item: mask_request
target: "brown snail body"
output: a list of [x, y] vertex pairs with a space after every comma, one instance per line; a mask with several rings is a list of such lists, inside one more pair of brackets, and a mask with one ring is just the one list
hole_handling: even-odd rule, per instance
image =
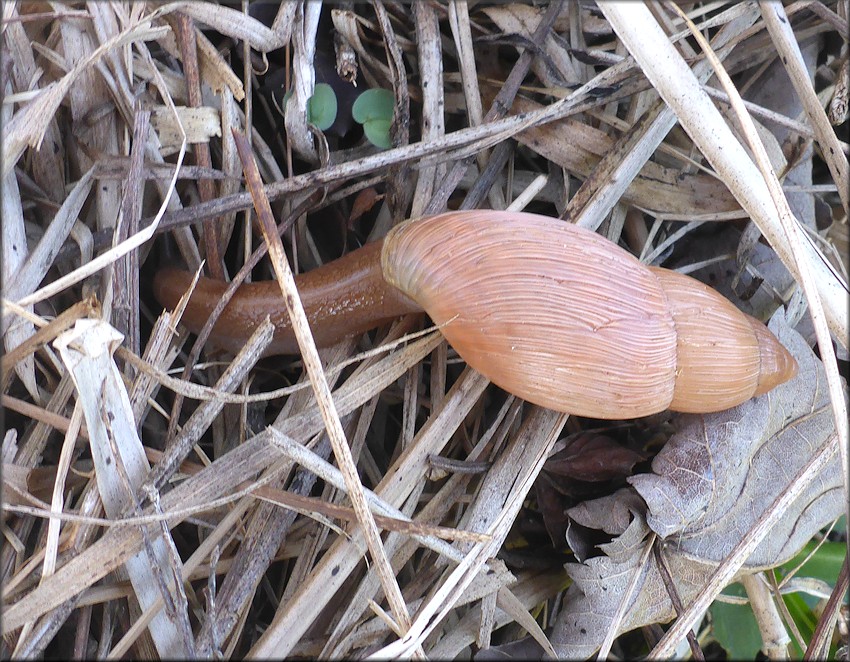
[[[422, 311], [421, 307], [385, 282], [379, 266], [382, 242], [373, 242], [319, 268], [297, 276], [296, 281], [314, 338], [319, 346], [328, 346], [347, 336], [357, 334], [389, 322], [403, 314]], [[265, 355], [297, 354], [299, 350], [291, 328], [291, 321], [283, 303], [280, 288], [276, 281], [260, 281], [241, 285], [214, 325], [208, 342], [211, 346], [237, 353], [251, 334], [268, 314], [275, 327], [274, 337]], [[212, 278], [200, 278], [181, 320], [193, 332], [198, 333], [227, 287], [226, 283]], [[177, 268], [165, 268], [156, 273], [153, 284], [154, 295], [163, 306], [173, 308], [190, 286], [194, 276]]]
[[[297, 280], [317, 341], [326, 344], [421, 306], [441, 329], [450, 344], [467, 363], [510, 393], [551, 409], [593, 418], [632, 418], [670, 409], [698, 413], [723, 410], [763, 393], [794, 376], [797, 362], [761, 323], [738, 310], [729, 301], [697, 280], [661, 268], [649, 268], [605, 238], [564, 222], [534, 214], [486, 211], [451, 212], [395, 226], [382, 243], [368, 246], [338, 260]], [[265, 300], [241, 287], [210, 335], [226, 348], [244, 340], [261, 316], [284, 308], [279, 296], [263, 289]], [[208, 285], [194, 296], [183, 321], [195, 332], [203, 325], [216, 300]], [[155, 294], [163, 305], [173, 305], [188, 283], [188, 273], [181, 284], [171, 270], [155, 279]], [[371, 304], [354, 305], [362, 288]], [[277, 339], [275, 353], [294, 352]], [[333, 318], [330, 333], [322, 329], [323, 317]], [[331, 315], [310, 315], [317, 305]], [[314, 292], [316, 283], [329, 283], [319, 295]], [[253, 311], [254, 321], [246, 321], [245, 310]], [[337, 313], [343, 313], [348, 321], [340, 323]], [[380, 311], [371, 321], [363, 318]]]

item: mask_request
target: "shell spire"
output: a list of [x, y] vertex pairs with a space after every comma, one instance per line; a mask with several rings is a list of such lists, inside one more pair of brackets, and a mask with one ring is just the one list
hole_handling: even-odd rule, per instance
[[663, 268], [649, 267], [650, 271], [657, 277], [667, 298], [676, 328], [677, 340], [677, 370], [675, 392], [670, 408], [681, 412], [702, 413], [726, 409], [767, 391], [796, 375], [797, 364], [785, 347], [757, 320], [739, 310], [728, 300], [710, 287], [690, 277]]

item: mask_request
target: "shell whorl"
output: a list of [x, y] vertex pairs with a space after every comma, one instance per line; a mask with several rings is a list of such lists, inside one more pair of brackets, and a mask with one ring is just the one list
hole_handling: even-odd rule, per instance
[[[384, 278], [422, 306], [464, 360], [496, 384], [529, 401], [555, 410], [596, 418], [632, 418], [672, 408], [681, 411], [718, 411], [739, 403], [759, 392], [759, 368], [766, 364], [759, 351], [760, 342], [768, 341], [767, 359], [777, 366], [795, 365], [793, 359], [766, 329], [761, 333], [726, 299], [694, 279], [661, 269], [649, 269], [624, 250], [595, 233], [548, 217], [518, 212], [495, 212], [483, 210], [450, 213], [400, 224], [386, 236], [381, 257]], [[787, 375], [760, 380], [762, 385], [787, 379]], [[733, 335], [743, 339], [739, 347], [726, 342]], [[709, 327], [714, 330], [704, 339], [698, 332]]]
[[649, 267], [650, 271], [658, 278], [669, 304], [677, 335], [677, 368], [674, 396], [669, 408], [680, 412], [701, 413], [726, 409], [767, 391], [796, 375], [796, 362], [764, 325], [742, 312], [723, 296], [701, 282], [687, 276], [663, 268]]
[[450, 213], [399, 225], [386, 237], [382, 257], [383, 276], [424, 308], [465, 361], [500, 387], [539, 405], [578, 415], [600, 418], [630, 418], [665, 409], [672, 399], [675, 368], [675, 329], [657, 279], [632, 256], [596, 234], [547, 217], [524, 213], [473, 211]]

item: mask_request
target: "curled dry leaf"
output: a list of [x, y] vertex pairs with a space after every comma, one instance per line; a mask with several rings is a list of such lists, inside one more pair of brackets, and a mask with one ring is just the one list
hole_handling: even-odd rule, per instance
[[[608, 494], [624, 484], [625, 479], [632, 474], [637, 463], [647, 459], [647, 455], [629, 447], [610, 436], [589, 431], [583, 431], [564, 439], [564, 448], [550, 456], [535, 484], [536, 500], [547, 531], [554, 545], [558, 548], [563, 547], [567, 530], [571, 523], [567, 513], [568, 509], [577, 503]], [[570, 546], [578, 558], [585, 558], [576, 547]]]
[[[679, 429], [652, 463], [652, 473], [629, 478], [631, 485], [610, 496], [583, 503], [568, 513], [581, 527], [602, 530], [614, 539], [597, 547], [603, 554], [580, 564], [571, 564], [566, 568], [575, 583], [569, 590], [551, 640], [560, 656], [584, 659], [598, 649], [626, 593], [635, 571], [640, 573], [619, 631], [624, 632], [650, 623], [667, 622], [675, 615], [653, 556], [638, 570], [647, 536], [654, 531], [662, 540], [663, 552], [682, 602], [687, 605], [719, 564], [741, 540], [816, 451], [834, 435], [822, 364], [796, 332], [788, 328], [780, 313], [769, 326], [797, 359], [800, 369], [798, 376], [770, 393], [723, 412], [701, 416], [681, 416]], [[844, 506], [840, 460], [836, 455], [826, 469], [811, 482], [746, 562], [739, 575], [782, 564], [792, 558], [817, 531], [842, 514]]]
[[630, 474], [635, 464], [644, 459], [644, 455], [621, 444], [611, 437], [591, 432], [582, 432], [567, 439], [565, 447], [547, 460], [544, 470], [550, 473], [578, 480], [595, 482], [624, 477]]

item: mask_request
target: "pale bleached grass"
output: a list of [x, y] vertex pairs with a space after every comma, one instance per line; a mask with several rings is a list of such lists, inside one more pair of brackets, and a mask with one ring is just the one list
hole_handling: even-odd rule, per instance
[[[89, 3], [84, 10], [64, 6], [3, 4], [3, 29], [9, 55], [3, 111], [3, 402], [9, 424], [4, 441], [4, 654], [31, 658], [51, 649], [60, 630], [75, 632], [74, 656], [269, 655], [273, 656], [458, 655], [471, 646], [487, 646], [495, 629], [517, 623], [550, 651], [536, 608], [556, 603], [566, 581], [562, 571], [513, 570], [496, 558], [566, 417], [508, 400], [495, 400], [486, 380], [471, 370], [456, 371], [457, 358], [436, 331], [416, 333], [415, 318], [402, 319], [386, 332], [383, 347], [364, 351], [351, 340], [312, 356], [312, 380], [325, 395], [324, 414], [309, 380], [265, 394], [252, 389], [267, 328], [226, 365], [207, 364], [181, 378], [165, 377], [185, 361], [178, 311], [152, 319], [153, 303], [112, 270], [158, 256], [154, 237], [168, 230], [188, 268], [197, 269], [208, 250], [197, 228], [218, 218], [222, 235], [263, 196], [292, 219], [301, 261], [318, 255], [305, 214], [338, 194], [383, 184], [373, 234], [449, 200], [500, 209], [539, 205], [625, 244], [648, 260], [659, 258], [700, 226], [750, 216], [790, 271], [805, 288], [814, 312], [818, 295], [834, 338], [847, 339], [846, 285], [816, 245], [778, 223], [776, 198], [725, 115], [729, 101], [677, 15], [660, 6], [601, 3], [603, 18], [567, 2], [529, 63], [531, 74], [505, 81], [542, 17], [530, 7], [419, 3], [404, 13], [394, 4], [281, 3], [269, 26], [236, 10], [207, 3]], [[690, 7], [697, 29], [709, 31], [721, 65], [743, 76], [739, 87], [759, 85], [762, 63], [783, 54], [806, 112], [798, 117], [755, 103], [746, 104], [779, 178], [790, 161], [770, 132], [777, 125], [817, 144], [831, 178], [820, 182], [837, 218], [827, 238], [846, 247], [847, 151], [823, 112], [831, 94], [803, 76], [797, 41], [846, 29], [845, 4], [795, 3], [786, 9], [793, 33], [748, 3]], [[312, 91], [320, 10], [340, 34], [339, 66], [361, 86], [394, 89], [402, 120], [394, 149], [329, 154], [301, 114]], [[249, 45], [254, 56], [288, 45], [294, 90], [286, 119], [289, 141], [259, 132], [249, 67], [233, 68], [227, 51], [199, 30], [200, 25]], [[68, 352], [52, 345], [80, 320], [101, 319], [122, 326], [127, 306], [153, 322], [136, 353], [128, 343], [94, 370], [90, 387], [72, 381]], [[778, 502], [653, 652], [667, 656], [784, 506]], [[250, 134], [264, 193], [246, 193], [231, 127]], [[442, 474], [428, 460], [433, 455], [493, 463], [486, 474]], [[97, 415], [105, 384], [120, 395], [124, 433]], [[197, 71], [187, 76], [180, 64], [186, 52], [180, 22], [194, 33]], [[168, 436], [172, 392], [195, 400]], [[268, 402], [272, 429], [254, 432], [249, 424], [259, 401]], [[153, 113], [146, 139], [131, 141], [141, 101]], [[190, 143], [204, 143], [213, 161], [184, 163]], [[401, 403], [397, 437], [373, 439], [396, 424], [389, 403]], [[329, 465], [328, 429], [334, 429], [333, 447], [343, 473]], [[307, 172], [293, 171], [293, 153], [313, 163]], [[489, 108], [499, 92], [508, 102], [499, 113]], [[263, 622], [254, 622], [253, 603], [265, 603]], [[250, 256], [255, 239], [247, 232], [242, 250]], [[129, 452], [143, 471], [125, 471]], [[360, 523], [373, 521], [368, 545]], [[308, 468], [324, 477], [318, 491]], [[690, 222], [677, 231], [668, 220]]]

